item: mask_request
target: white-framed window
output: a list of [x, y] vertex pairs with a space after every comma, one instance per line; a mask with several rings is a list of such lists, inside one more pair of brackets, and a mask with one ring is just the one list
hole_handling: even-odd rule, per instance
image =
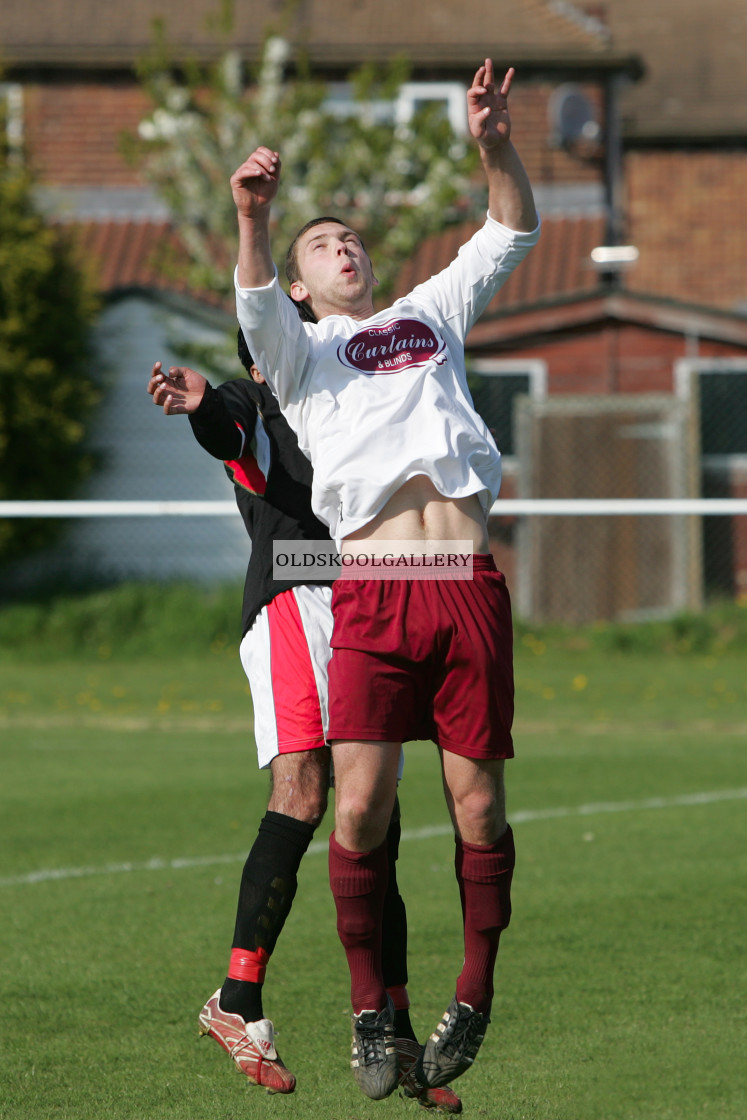
[[420, 108], [427, 103], [437, 103], [441, 104], [455, 134], [461, 136], [467, 133], [466, 87], [460, 82], [408, 82], [401, 85], [396, 100], [354, 101], [351, 84], [347, 83], [331, 83], [328, 88], [328, 95], [324, 103], [325, 110], [341, 118], [364, 114], [375, 121], [392, 122], [398, 125], [406, 125]]
[[[747, 479], [747, 356], [743, 358], [716, 359], [704, 357], [679, 359], [675, 364], [675, 389], [677, 396], [685, 400], [698, 399], [700, 450], [700, 493], [705, 498], [733, 498]], [[710, 516], [703, 518], [702, 537], [704, 583], [708, 594], [730, 598], [744, 590], [744, 570], [740, 570], [737, 519], [733, 517]]]
[[713, 359], [698, 357], [678, 360], [675, 365], [675, 387], [678, 397], [688, 400], [695, 391], [699, 394], [700, 442], [703, 465], [707, 467], [747, 466], [747, 358]]
[[421, 107], [429, 103], [439, 103], [443, 105], [445, 114], [451, 125], [453, 132], [458, 136], [466, 135], [468, 128], [466, 96], [466, 88], [460, 82], [411, 82], [402, 84], [396, 103], [395, 112], [395, 120], [397, 124], [407, 124]]
[[540, 359], [524, 360], [496, 359], [468, 359], [468, 380], [475, 407], [493, 433], [496, 443], [504, 458], [504, 464], [510, 467], [516, 452], [516, 444], [514, 426], [514, 399], [518, 396], [529, 396], [537, 400], [546, 399], [548, 376], [546, 362]]

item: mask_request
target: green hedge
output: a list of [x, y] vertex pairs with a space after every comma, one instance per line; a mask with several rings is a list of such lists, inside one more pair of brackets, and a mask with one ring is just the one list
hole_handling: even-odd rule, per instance
[[[98, 397], [89, 335], [97, 305], [71, 241], [62, 229], [52, 229], [34, 209], [28, 177], [4, 166], [0, 154], [0, 500], [48, 500], [69, 498], [95, 464], [85, 448], [86, 426]], [[7, 519], [0, 522], [0, 563], [5, 563], [49, 542], [60, 524], [49, 519]]]
[[[128, 583], [87, 593], [58, 592], [32, 600], [0, 606], [0, 654], [29, 656], [39, 660], [74, 655], [102, 658], [143, 656], [174, 657], [180, 654], [216, 655], [226, 651], [234, 654], [239, 644], [242, 589], [238, 583], [209, 588], [179, 582], [171, 585]], [[559, 626], [535, 628], [516, 620], [516, 651], [531, 650], [535, 641], [554, 649], [660, 653], [676, 655], [747, 652], [747, 604], [729, 603], [716, 604], [701, 614], [682, 615], [666, 620], [634, 624], [604, 623], [581, 628]]]
[[0, 606], [0, 653], [31, 656], [38, 660], [49, 660], [64, 656], [90, 656], [101, 659], [149, 656], [172, 658], [184, 653], [206, 655], [236, 650], [240, 641], [242, 589], [240, 585], [222, 585], [212, 589], [181, 583], [169, 585], [137, 583], [128, 583], [107, 589], [99, 589], [87, 594], [64, 592], [25, 602]]

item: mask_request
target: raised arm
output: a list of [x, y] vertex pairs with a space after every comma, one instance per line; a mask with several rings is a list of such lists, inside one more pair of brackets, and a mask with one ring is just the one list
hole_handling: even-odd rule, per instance
[[281, 162], [278, 154], [265, 147], [258, 147], [236, 171], [230, 181], [237, 212], [239, 232], [238, 281], [241, 288], [257, 288], [267, 286], [274, 277], [274, 263], [272, 258], [269, 233], [269, 223], [271, 204], [278, 190]]
[[470, 133], [478, 143], [489, 187], [489, 214], [497, 221], [517, 232], [532, 232], [539, 224], [530, 183], [522, 163], [510, 139], [511, 123], [508, 107], [508, 95], [515, 71], [511, 67], [499, 85], [495, 79], [492, 60], [486, 59], [484, 65], [478, 68], [468, 93], [468, 117]]

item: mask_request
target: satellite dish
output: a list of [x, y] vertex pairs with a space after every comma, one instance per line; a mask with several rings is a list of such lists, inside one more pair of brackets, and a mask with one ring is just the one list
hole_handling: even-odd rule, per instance
[[548, 104], [548, 113], [552, 139], [557, 146], [568, 146], [583, 141], [590, 143], [597, 142], [601, 137], [601, 128], [596, 118], [594, 108], [589, 100], [577, 84], [567, 83], [556, 88], [551, 95]]

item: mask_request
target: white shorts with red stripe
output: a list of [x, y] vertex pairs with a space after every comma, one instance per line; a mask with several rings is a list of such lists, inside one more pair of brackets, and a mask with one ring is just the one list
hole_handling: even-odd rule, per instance
[[241, 643], [240, 656], [251, 690], [254, 712], [254, 732], [260, 768], [268, 768], [276, 755], [319, 748], [325, 744], [328, 722], [328, 703], [327, 684], [332, 630], [331, 591], [330, 586], [300, 585], [279, 594], [262, 610]]

